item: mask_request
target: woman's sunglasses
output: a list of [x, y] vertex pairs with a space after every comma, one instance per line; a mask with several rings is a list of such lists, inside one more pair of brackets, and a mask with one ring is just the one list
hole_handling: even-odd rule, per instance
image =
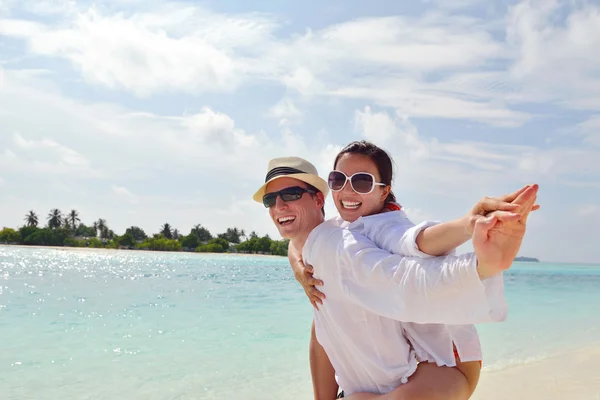
[[368, 194], [372, 192], [375, 186], [387, 186], [385, 183], [375, 182], [375, 178], [372, 174], [364, 172], [358, 172], [349, 177], [345, 173], [335, 170], [330, 172], [328, 179], [328, 185], [331, 190], [335, 192], [340, 191], [344, 188], [347, 182], [350, 181], [351, 186], [354, 191], [359, 194]]
[[316, 194], [316, 191], [309, 189], [307, 189], [297, 186], [293, 187], [289, 187], [276, 192], [272, 192], [268, 193], [263, 196], [263, 203], [266, 208], [270, 208], [276, 204], [277, 197], [280, 196], [284, 202], [294, 201], [298, 200], [302, 197], [304, 193]]

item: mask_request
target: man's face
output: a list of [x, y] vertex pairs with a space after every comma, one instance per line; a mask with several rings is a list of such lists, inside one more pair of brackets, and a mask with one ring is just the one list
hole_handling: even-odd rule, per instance
[[[312, 196], [310, 193], [304, 193], [300, 199], [286, 202], [278, 195], [275, 205], [269, 208], [269, 213], [281, 236], [287, 239], [292, 239], [298, 235], [307, 234], [319, 223], [322, 218], [321, 209], [323, 205], [324, 198], [322, 192]], [[298, 186], [304, 188], [308, 188], [305, 183], [296, 179], [284, 177], [274, 180], [267, 185], [265, 193], [276, 192], [286, 188]]]

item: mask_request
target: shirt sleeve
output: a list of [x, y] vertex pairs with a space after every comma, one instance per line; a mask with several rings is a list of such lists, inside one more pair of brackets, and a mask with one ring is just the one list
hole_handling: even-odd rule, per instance
[[[407, 218], [392, 218], [392, 214], [386, 214], [391, 217], [386, 220], [377, 221], [377, 223], [364, 226], [364, 235], [371, 239], [377, 246], [389, 252], [401, 255], [427, 258], [435, 256], [422, 252], [417, 245], [417, 238], [420, 232], [429, 227], [439, 224], [439, 221], [425, 221], [417, 225], [413, 223]], [[456, 254], [454, 250], [445, 255], [451, 255]]]
[[[425, 221], [417, 225], [410, 227], [404, 234], [398, 245], [398, 251], [392, 251], [393, 253], [410, 256], [420, 257], [424, 258], [435, 257], [420, 250], [417, 244], [417, 238], [421, 231], [429, 227], [439, 224], [439, 221]], [[455, 249], [446, 254], [447, 255], [455, 255]], [[393, 231], [389, 233], [393, 236]]]
[[472, 324], [501, 321], [506, 318], [507, 308], [504, 296], [502, 273], [483, 281], [478, 277], [476, 256], [472, 253], [458, 256], [452, 255], [426, 258], [406, 257], [378, 248], [374, 242], [359, 233], [346, 229], [342, 235], [342, 243], [339, 249], [336, 275], [342, 288], [352, 301], [358, 305], [385, 317], [407, 322], [422, 323], [457, 324]]

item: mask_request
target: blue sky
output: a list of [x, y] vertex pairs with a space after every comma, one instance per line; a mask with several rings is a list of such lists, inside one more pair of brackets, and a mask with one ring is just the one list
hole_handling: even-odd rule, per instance
[[[600, 6], [598, 2], [439, 0], [415, 2], [371, 1], [294, 2], [290, 1], [167, 1], [111, 0], [97, 2], [0, 0], [0, 225], [18, 227], [30, 208], [45, 217], [50, 208], [77, 209], [86, 224], [103, 217], [117, 233], [134, 224], [154, 233], [167, 221], [185, 234], [198, 222], [216, 233], [235, 226], [278, 237], [265, 209], [250, 198], [263, 179], [269, 158], [296, 154], [312, 161], [325, 176], [339, 148], [353, 140], [366, 138], [390, 151], [397, 167], [394, 190], [415, 223], [426, 219], [447, 220], [464, 214], [480, 197], [504, 194], [531, 182], [539, 183], [542, 209], [532, 216], [522, 253], [550, 261], [600, 262], [600, 113]], [[327, 214], [336, 214], [329, 201]]]

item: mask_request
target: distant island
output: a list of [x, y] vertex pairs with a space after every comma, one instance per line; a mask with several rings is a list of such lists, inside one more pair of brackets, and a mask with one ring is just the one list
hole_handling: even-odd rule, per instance
[[530, 262], [540, 262], [539, 259], [532, 257], [526, 257], [520, 256], [515, 258], [515, 261]]

